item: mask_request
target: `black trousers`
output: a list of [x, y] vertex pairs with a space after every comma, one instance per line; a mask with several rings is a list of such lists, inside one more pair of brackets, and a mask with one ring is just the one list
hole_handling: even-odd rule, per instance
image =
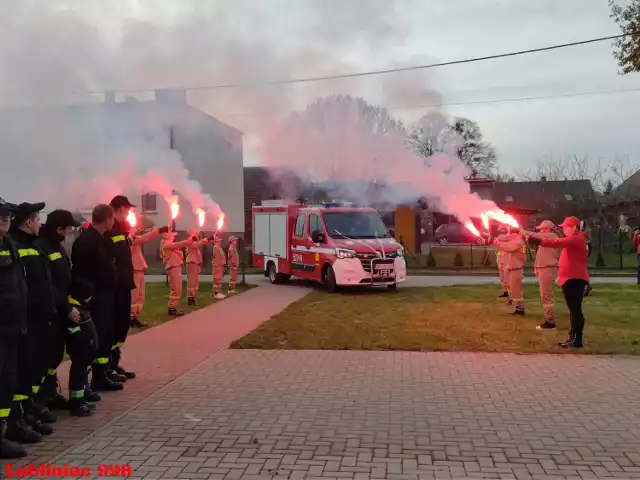
[[91, 339], [87, 332], [78, 326], [68, 329], [67, 341], [66, 343], [71, 362], [69, 377], [69, 395], [71, 399], [79, 399], [84, 398], [84, 394], [85, 388], [88, 384], [88, 372], [96, 353], [95, 345], [91, 344]]
[[30, 324], [28, 327], [28, 333], [22, 336], [19, 343], [18, 378], [18, 382], [14, 399], [17, 401], [22, 401], [38, 393], [41, 385], [47, 373], [48, 368], [51, 362], [53, 347], [54, 329], [51, 325], [41, 324]]
[[93, 378], [103, 378], [109, 366], [109, 362], [114, 340], [113, 309], [114, 311], [114, 292], [110, 291], [99, 291], [94, 293], [89, 306], [90, 312], [97, 331], [98, 340], [92, 367]]
[[56, 323], [53, 327], [53, 336], [51, 340], [51, 353], [50, 362], [48, 366], [48, 374], [52, 376], [56, 375], [56, 371], [60, 364], [61, 364], [64, 357], [67, 332], [66, 325], [68, 321], [66, 317], [58, 316]]
[[112, 347], [111, 364], [114, 368], [119, 365], [121, 354], [120, 349], [124, 344], [128, 334], [131, 318], [131, 290], [124, 288], [118, 288], [115, 293], [113, 317], [114, 327], [114, 341]]
[[577, 343], [582, 343], [585, 320], [582, 310], [582, 304], [584, 296], [584, 290], [588, 283], [582, 279], [568, 279], [562, 286], [562, 290], [565, 301], [570, 313], [570, 338], [574, 340]]
[[13, 399], [17, 384], [18, 374], [19, 348], [20, 337], [16, 336], [2, 335], [0, 337], [0, 420], [6, 420], [9, 416], [11, 410]]

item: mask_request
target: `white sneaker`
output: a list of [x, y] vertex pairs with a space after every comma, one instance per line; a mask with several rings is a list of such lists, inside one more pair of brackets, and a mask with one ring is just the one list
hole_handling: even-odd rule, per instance
[[236, 290], [229, 290], [227, 294], [227, 296], [231, 296], [237, 294]]
[[214, 298], [217, 300], [221, 300], [226, 298], [226, 296], [225, 295], [221, 293], [216, 293], [218, 294], [215, 294]]

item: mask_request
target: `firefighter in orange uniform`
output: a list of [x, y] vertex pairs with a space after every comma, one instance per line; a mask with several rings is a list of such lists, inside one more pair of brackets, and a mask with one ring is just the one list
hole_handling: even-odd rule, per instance
[[214, 297], [217, 301], [226, 298], [224, 294], [222, 294], [222, 286], [221, 286], [224, 275], [224, 270], [226, 263], [226, 256], [221, 244], [221, 239], [218, 235], [214, 235], [214, 243], [213, 258], [212, 262], [213, 266], [213, 289]]
[[[188, 247], [186, 260], [187, 266], [187, 290], [188, 304], [193, 306], [197, 305], [196, 299], [199, 288], [199, 276], [202, 270], [203, 261], [202, 252], [202, 247], [208, 244], [211, 238], [209, 237], [195, 241]], [[193, 230], [189, 232], [189, 236], [196, 239], [200, 235], [198, 231]]]
[[[499, 272], [499, 276], [501, 285], [503, 289], [503, 293], [497, 298], [499, 299], [506, 298], [510, 302], [507, 284], [505, 278], [505, 272], [502, 261], [503, 253], [498, 249], [496, 253], [496, 261]], [[498, 226], [498, 235], [495, 240], [506, 240], [507, 228], [503, 225]]]
[[502, 252], [502, 260], [510, 301], [515, 308], [513, 315], [524, 315], [525, 311], [523, 293], [523, 269], [526, 262], [525, 252], [526, 248], [524, 241], [520, 234], [519, 228], [511, 227], [509, 232], [504, 239], [496, 239], [495, 244], [498, 249]]
[[184, 254], [181, 248], [189, 247], [193, 242], [193, 237], [180, 242], [175, 242], [175, 232], [170, 231], [164, 234], [160, 245], [165, 271], [169, 280], [170, 291], [168, 305], [168, 314], [172, 316], [181, 316], [185, 313], [177, 310], [182, 294], [182, 268], [184, 261]]
[[130, 328], [147, 328], [146, 324], [142, 323], [139, 319], [142, 312], [145, 300], [145, 272], [148, 266], [144, 256], [142, 245], [152, 240], [161, 234], [169, 231], [169, 227], [165, 226], [145, 233], [140, 232], [135, 233], [131, 238], [131, 250], [132, 262], [134, 270], [134, 279], [135, 287], [131, 293], [131, 313]]
[[228, 258], [229, 276], [228, 295], [233, 295], [237, 293], [235, 290], [236, 285], [238, 276], [239, 259], [239, 255], [237, 247], [237, 239], [234, 235], [229, 238]]
[[[538, 279], [539, 287], [545, 318], [545, 322], [535, 328], [539, 330], [550, 330], [555, 329], [556, 324], [555, 319], [555, 308], [554, 285], [558, 274], [559, 250], [555, 248], [539, 246], [537, 249], [534, 267], [535, 273]], [[545, 220], [535, 229], [540, 232], [531, 234], [532, 237], [550, 239], [554, 240], [559, 238], [555, 231], [555, 226], [551, 221]]]

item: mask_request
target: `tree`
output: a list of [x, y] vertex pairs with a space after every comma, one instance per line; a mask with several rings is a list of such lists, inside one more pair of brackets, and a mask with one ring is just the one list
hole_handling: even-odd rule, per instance
[[495, 167], [496, 157], [494, 148], [488, 143], [484, 141], [479, 125], [473, 121], [463, 118], [457, 118], [453, 126], [453, 131], [460, 142], [457, 148], [457, 153], [462, 162], [470, 168], [472, 177], [483, 176], [489, 176]]
[[484, 141], [480, 128], [475, 122], [465, 118], [455, 118], [452, 124], [440, 112], [430, 112], [418, 121], [408, 138], [408, 144], [416, 153], [424, 157], [429, 157], [438, 153], [444, 153], [457, 156], [469, 168], [471, 177], [484, 176], [493, 178], [496, 159], [495, 150], [489, 143]]
[[609, 0], [609, 4], [611, 8], [611, 16], [620, 27], [622, 32], [626, 36], [615, 41], [615, 45], [614, 56], [617, 60], [623, 74], [640, 71], [640, 0], [632, 0], [630, 4], [624, 7], [619, 4], [614, 0]]
[[608, 180], [607, 180], [604, 188], [603, 193], [605, 196], [608, 196], [612, 194], [614, 190], [614, 186], [612, 180], [610, 179]]

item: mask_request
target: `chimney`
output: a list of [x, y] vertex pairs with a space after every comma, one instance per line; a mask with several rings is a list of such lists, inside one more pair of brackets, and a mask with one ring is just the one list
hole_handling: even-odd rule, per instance
[[116, 103], [115, 94], [115, 92], [105, 92], [104, 97], [104, 102], [110, 104]]
[[186, 104], [186, 91], [179, 89], [162, 89], [160, 90], [155, 90], [155, 101], [159, 103], [176, 105], [177, 104]]

